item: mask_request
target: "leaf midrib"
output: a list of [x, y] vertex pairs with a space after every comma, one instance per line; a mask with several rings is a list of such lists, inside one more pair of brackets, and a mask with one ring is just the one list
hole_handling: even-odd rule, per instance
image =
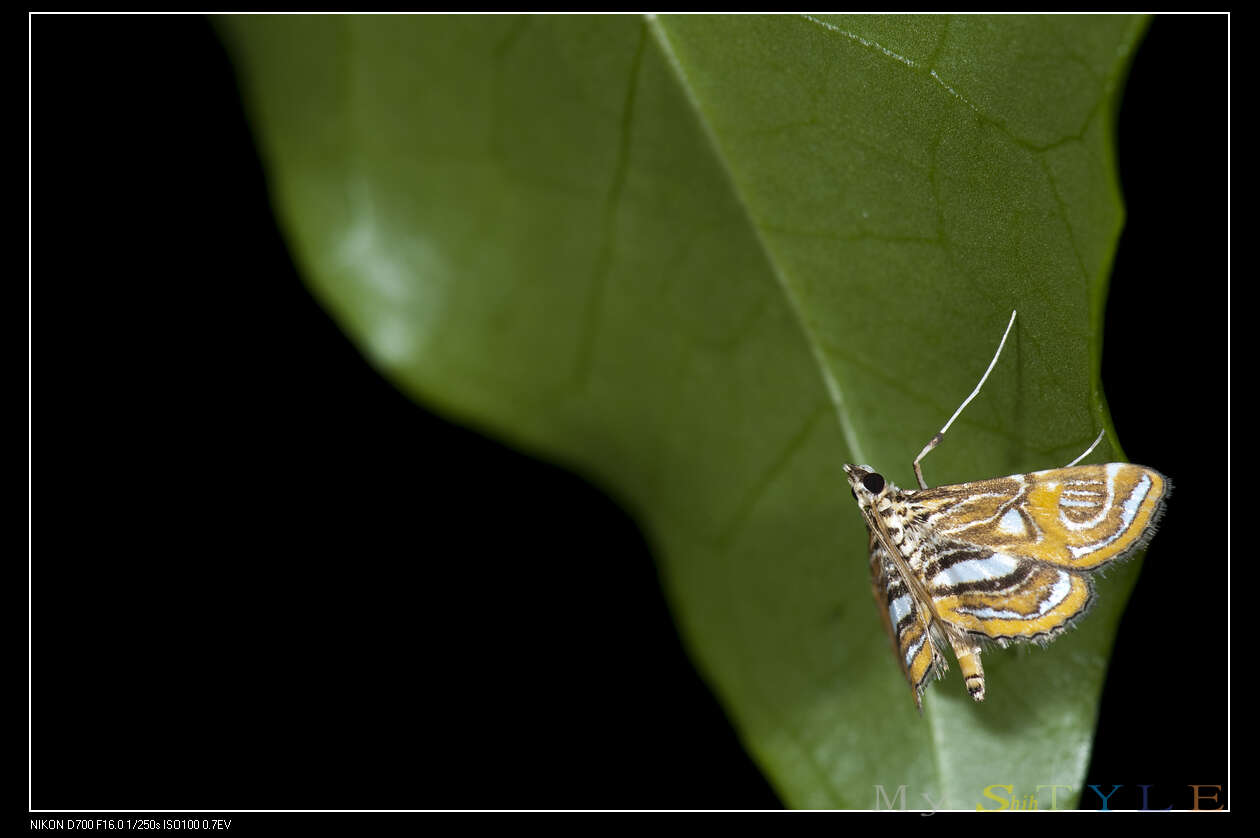
[[[837, 423], [852, 457], [859, 462], [865, 462], [866, 458], [846, 406], [843, 392], [824, 361], [820, 342], [809, 328], [801, 306], [753, 215], [743, 192], [739, 187], [727, 157], [723, 154], [714, 129], [704, 112], [682, 65], [656, 15], [648, 14], [645, 18], [645, 25], [651, 28], [666, 60], [689, 103], [737, 202], [780, 289], [793, 312], [796, 322], [816, 364], [816, 368], [833, 406]], [[783, 729], [797, 741], [798, 748], [805, 756], [812, 770], [820, 774], [819, 787], [837, 807], [846, 803], [836, 797], [833, 783], [825, 768], [812, 758], [810, 750], [800, 739], [793, 726], [785, 724]], [[939, 757], [933, 747], [933, 756], [940, 784]], [[766, 707], [767, 711], [777, 716], [772, 708]], [[938, 737], [933, 729], [933, 742]]]

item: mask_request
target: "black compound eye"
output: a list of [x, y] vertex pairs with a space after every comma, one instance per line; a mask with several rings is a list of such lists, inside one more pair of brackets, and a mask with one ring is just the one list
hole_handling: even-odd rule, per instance
[[870, 473], [864, 477], [862, 481], [865, 488], [873, 494], [878, 494], [885, 488], [885, 481], [881, 474], [875, 473]]

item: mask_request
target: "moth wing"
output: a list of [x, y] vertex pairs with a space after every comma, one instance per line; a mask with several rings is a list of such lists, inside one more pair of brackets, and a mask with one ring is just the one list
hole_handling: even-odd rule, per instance
[[1113, 561], [1127, 557], [1150, 541], [1161, 514], [1170, 488], [1167, 479], [1156, 471], [1137, 465], [1114, 463], [1043, 471], [1028, 475], [1029, 487], [1024, 510], [1033, 526], [1032, 538], [1021, 544], [1022, 554], [1069, 569], [1093, 570]]
[[895, 655], [911, 688], [916, 707], [922, 712], [922, 695], [929, 683], [944, 674], [948, 665], [933, 641], [926, 616], [916, 602], [913, 594], [880, 541], [872, 534], [870, 540], [870, 566], [873, 592]]
[[956, 540], [940, 543], [926, 569], [927, 586], [939, 615], [945, 621], [971, 634], [1005, 645], [1009, 642], [1047, 641], [1066, 629], [1087, 612], [1094, 599], [1093, 585], [1088, 575], [982, 546]]
[[1132, 464], [1114, 463], [1063, 468], [923, 490], [914, 493], [914, 499], [936, 536], [988, 548], [1011, 557], [1025, 558], [1070, 570], [1091, 571], [1128, 556], [1151, 540], [1171, 485], [1164, 476], [1153, 470]]

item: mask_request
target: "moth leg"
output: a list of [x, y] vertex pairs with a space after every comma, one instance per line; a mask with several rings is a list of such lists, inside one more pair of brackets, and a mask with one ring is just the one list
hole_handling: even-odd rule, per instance
[[913, 462], [913, 467], [920, 489], [926, 489], [927, 485], [923, 477], [920, 462], [929, 452], [939, 444], [948, 429], [966, 407], [978, 394], [982, 386], [994, 367], [1000, 355], [1016, 317], [1016, 311], [1012, 311], [1010, 320], [993, 358], [979, 382], [968, 397], [963, 402], [940, 431], [935, 434]]
[[928, 488], [922, 474], [920, 462], [926, 455], [942, 441], [944, 433], [944, 429], [935, 434], [913, 462], [913, 469], [917, 479], [920, 489], [924, 489]]
[[981, 659], [981, 649], [978, 645], [968, 642], [965, 638], [951, 637], [951, 643], [963, 677], [964, 684], [972, 698], [978, 702], [983, 701], [985, 694], [985, 685], [984, 674]]

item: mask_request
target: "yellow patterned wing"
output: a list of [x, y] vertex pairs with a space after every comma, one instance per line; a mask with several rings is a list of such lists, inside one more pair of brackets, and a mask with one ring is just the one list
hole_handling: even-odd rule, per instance
[[914, 492], [913, 501], [917, 514], [934, 536], [923, 570], [925, 584], [941, 619], [971, 634], [1000, 642], [1049, 640], [1086, 613], [1094, 597], [1090, 572], [1131, 554], [1151, 539], [1169, 490], [1168, 480], [1153, 470], [1130, 464], [1105, 464], [1058, 469]]
[[1055, 469], [915, 492], [914, 501], [933, 532], [945, 539], [969, 543], [1015, 557], [1026, 558], [1071, 570], [1095, 570], [1109, 562], [1126, 557], [1150, 541], [1170, 488], [1166, 478], [1154, 470], [1131, 464], [1114, 463]]
[[922, 712], [922, 695], [929, 683], [942, 675], [948, 666], [932, 640], [927, 611], [916, 602], [913, 593], [876, 537], [872, 534], [870, 540], [870, 564], [872, 587], [886, 631], [890, 639], [894, 653], [911, 688], [916, 707]]
[[963, 631], [1004, 645], [1013, 641], [1047, 641], [1070, 626], [1088, 611], [1095, 597], [1090, 575], [960, 542], [941, 543], [928, 567], [927, 586], [938, 614], [942, 620]]

